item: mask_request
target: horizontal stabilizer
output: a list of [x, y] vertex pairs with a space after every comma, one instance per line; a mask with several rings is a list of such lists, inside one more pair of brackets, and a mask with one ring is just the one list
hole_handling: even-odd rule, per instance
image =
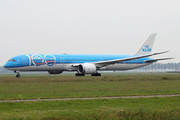
[[148, 63], [152, 62], [156, 62], [160, 60], [164, 60], [175, 59], [173, 58], [163, 58], [159, 59], [147, 60], [144, 62]]

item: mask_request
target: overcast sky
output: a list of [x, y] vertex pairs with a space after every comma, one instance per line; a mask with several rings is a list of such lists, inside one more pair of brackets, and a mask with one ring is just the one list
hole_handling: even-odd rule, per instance
[[179, 48], [180, 40], [180, 0], [27, 0], [0, 0], [0, 66], [4, 65], [11, 57], [22, 54], [33, 53], [43, 53], [52, 54], [56, 53], [61, 54], [65, 53], [72, 54], [124, 54], [133, 55], [138, 51], [150, 34], [157, 33], [155, 43], [153, 48], [153, 52], [158, 52], [166, 50], [171, 51], [163, 55], [156, 56], [152, 58], [174, 57], [174, 60], [164, 61], [162, 62], [180, 62], [180, 52]]

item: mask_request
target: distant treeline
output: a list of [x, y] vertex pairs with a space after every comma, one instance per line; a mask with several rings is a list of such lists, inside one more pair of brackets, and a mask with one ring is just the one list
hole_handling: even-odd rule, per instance
[[155, 64], [151, 64], [147, 66], [137, 69], [139, 70], [173, 70], [180, 71], [180, 63], [153, 63]]
[[12, 73], [14, 72], [6, 69], [5, 69], [2, 65], [0, 68], [0, 73]]
[[[153, 63], [155, 64], [151, 64], [147, 66], [136, 69], [134, 70], [173, 70], [180, 71], [180, 63]], [[13, 71], [7, 70], [2, 66], [0, 68], [0, 73], [13, 73]]]

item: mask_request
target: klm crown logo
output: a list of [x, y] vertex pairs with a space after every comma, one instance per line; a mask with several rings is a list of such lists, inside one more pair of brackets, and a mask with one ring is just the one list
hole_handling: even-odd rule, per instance
[[145, 52], [151, 52], [151, 48], [149, 48], [149, 45], [145, 45], [144, 47], [146, 48], [142, 48], [142, 51]]

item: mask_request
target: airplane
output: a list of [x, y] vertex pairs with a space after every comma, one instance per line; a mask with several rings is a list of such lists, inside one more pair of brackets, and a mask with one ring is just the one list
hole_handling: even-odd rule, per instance
[[162, 54], [168, 52], [168, 51], [153, 53], [151, 53], [154, 42], [157, 33], [153, 33], [149, 37], [140, 49], [135, 55], [82, 55], [70, 54], [72, 55], [66, 54], [28, 54], [20, 55], [13, 57], [10, 59], [8, 61], [4, 66], [6, 69], [15, 71], [13, 72], [18, 74], [15, 76], [20, 79], [20, 75], [19, 71], [48, 71], [49, 74], [60, 74], [64, 71], [74, 71], [78, 72], [74, 75], [76, 76], [85, 76], [85, 74], [91, 74], [91, 76], [101, 76], [101, 74], [97, 71], [112, 71], [129, 70], [149, 65], [160, 60], [165, 60], [172, 59], [174, 58], [167, 58], [153, 59], [148, 57], [160, 54]]

